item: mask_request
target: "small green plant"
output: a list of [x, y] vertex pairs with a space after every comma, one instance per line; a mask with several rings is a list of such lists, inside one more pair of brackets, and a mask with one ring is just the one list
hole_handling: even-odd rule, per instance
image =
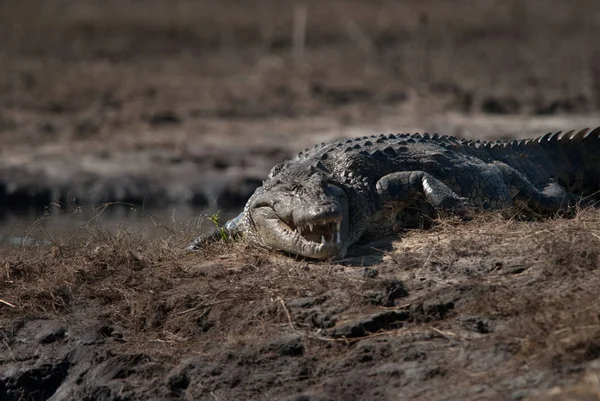
[[207, 218], [215, 225], [215, 227], [220, 236], [223, 241], [227, 241], [229, 239], [229, 235], [226, 228], [225, 227], [222, 223], [222, 221], [219, 215], [220, 210], [219, 212], [218, 210], [217, 212]]

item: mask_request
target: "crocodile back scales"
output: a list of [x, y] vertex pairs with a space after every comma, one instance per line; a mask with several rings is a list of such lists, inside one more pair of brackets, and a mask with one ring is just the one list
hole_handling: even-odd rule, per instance
[[443, 179], [453, 173], [448, 172], [460, 164], [469, 163], [479, 164], [497, 162], [505, 163], [523, 174], [532, 184], [542, 186], [553, 180], [571, 192], [587, 196], [600, 191], [600, 127], [593, 130], [586, 130], [550, 133], [536, 138], [505, 141], [489, 141], [471, 140], [436, 134], [397, 134], [365, 136], [352, 139], [343, 139], [328, 143], [322, 143], [301, 152], [294, 158], [273, 168], [270, 178], [284, 171], [286, 175], [299, 168], [315, 168], [329, 171], [342, 182], [353, 184], [354, 176], [362, 179], [364, 184], [373, 184], [378, 178], [395, 171], [401, 166], [402, 170], [425, 170]]

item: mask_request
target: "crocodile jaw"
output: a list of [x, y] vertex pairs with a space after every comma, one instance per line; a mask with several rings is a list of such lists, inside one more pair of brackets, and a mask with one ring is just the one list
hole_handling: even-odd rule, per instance
[[263, 245], [270, 248], [314, 259], [324, 260], [341, 258], [345, 255], [347, 248], [347, 213], [343, 212], [329, 215], [325, 217], [316, 217], [312, 219], [302, 219], [302, 223], [296, 222], [291, 218], [283, 218], [277, 214], [275, 210], [268, 205], [251, 209], [251, 219], [254, 225], [256, 234]]

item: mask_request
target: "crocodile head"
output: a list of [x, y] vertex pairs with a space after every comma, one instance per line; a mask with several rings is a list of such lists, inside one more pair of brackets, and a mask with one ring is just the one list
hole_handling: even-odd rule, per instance
[[330, 259], [344, 257], [348, 246], [348, 197], [342, 186], [329, 179], [327, 174], [313, 173], [308, 176], [286, 177], [285, 181], [274, 178], [267, 180], [255, 193], [246, 206], [246, 214], [250, 221], [252, 239], [267, 247], [315, 259]]

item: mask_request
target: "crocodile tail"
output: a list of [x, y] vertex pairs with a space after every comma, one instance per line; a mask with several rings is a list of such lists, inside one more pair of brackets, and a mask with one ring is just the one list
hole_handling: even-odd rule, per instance
[[600, 200], [600, 127], [592, 130], [588, 128], [576, 131], [560, 132], [549, 133], [536, 138], [486, 142], [474, 141], [467, 141], [466, 145], [477, 156], [483, 158], [488, 156], [490, 160], [498, 160], [504, 162], [529, 177], [535, 185], [542, 187], [548, 184], [549, 180], [553, 181], [566, 188], [569, 192], [586, 196], [592, 196]]
[[553, 133], [549, 133], [543, 136], [533, 139], [533, 141], [543, 145], [544, 144], [555, 144], [574, 145], [588, 142], [588, 143], [600, 141], [600, 127], [593, 129], [587, 128], [577, 131], [573, 130], [563, 133], [559, 132]]
[[523, 145], [528, 151], [536, 153], [536, 149], [545, 153], [550, 166], [556, 166], [555, 175], [558, 181], [572, 192], [600, 198], [600, 127], [593, 129], [572, 130], [564, 133], [559, 132], [547, 134], [529, 141]]
[[532, 138], [508, 140], [487, 141], [475, 140], [470, 140], [460, 139], [460, 145], [476, 148], [488, 148], [513, 149], [536, 148], [542, 146], [551, 148], [559, 146], [564, 148], [566, 147], [579, 146], [584, 143], [588, 146], [595, 143], [600, 143], [600, 127], [593, 130], [586, 128], [579, 131], [573, 130], [564, 133], [561, 131], [548, 133], [542, 136]]

